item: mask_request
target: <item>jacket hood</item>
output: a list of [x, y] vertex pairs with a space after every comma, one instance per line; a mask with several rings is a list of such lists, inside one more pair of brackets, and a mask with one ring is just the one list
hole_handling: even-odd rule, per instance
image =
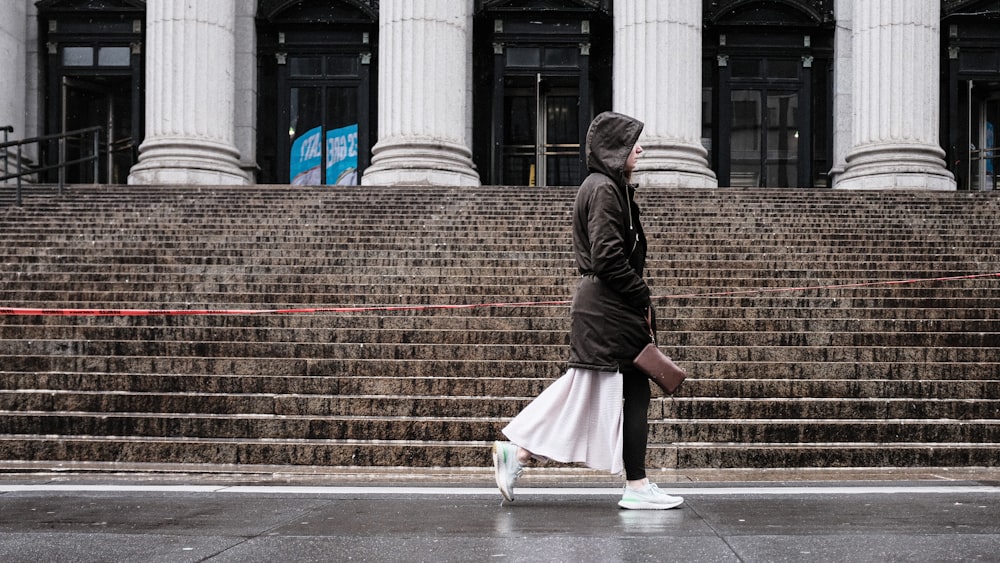
[[634, 118], [614, 112], [603, 112], [594, 118], [588, 130], [586, 141], [586, 157], [589, 171], [602, 173], [612, 179], [622, 187], [628, 183], [624, 171], [626, 162], [644, 127], [642, 122]]

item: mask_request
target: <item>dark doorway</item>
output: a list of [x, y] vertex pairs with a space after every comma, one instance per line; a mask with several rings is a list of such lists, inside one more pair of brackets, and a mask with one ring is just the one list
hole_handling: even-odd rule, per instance
[[703, 132], [712, 165], [721, 186], [750, 187], [827, 187], [832, 158], [832, 132], [829, 124], [832, 113], [832, 61], [833, 23], [832, 2], [771, 2], [721, 1], [705, 3], [706, 29], [703, 36], [704, 66]]
[[[729, 128], [729, 147], [729, 152], [727, 185], [738, 187], [791, 187], [803, 185], [807, 182], [808, 174], [799, 175], [803, 164], [800, 154], [806, 153], [808, 149], [801, 140], [807, 135], [802, 129], [804, 125], [801, 113], [803, 94], [801, 84], [798, 88], [773, 84], [742, 84], [731, 81], [729, 91], [729, 119], [721, 125]], [[721, 166], [725, 172], [725, 163]]]
[[377, 2], [288, 3], [262, 1], [259, 8], [258, 27], [260, 73], [258, 158], [261, 183], [316, 185], [357, 185], [368, 164], [377, 126], [376, 109], [375, 68], [377, 40]]
[[501, 183], [517, 185], [571, 185], [579, 182], [580, 152], [580, 114], [578, 85], [574, 79], [537, 73], [533, 76], [509, 76], [504, 79], [503, 142], [497, 155], [500, 162]]
[[[287, 136], [279, 139], [279, 153], [289, 155], [279, 166], [279, 172], [285, 179], [285, 183], [305, 185], [357, 185], [359, 178], [359, 112], [361, 89], [357, 79], [359, 58], [355, 55], [330, 55], [322, 56], [290, 55], [287, 65], [288, 75], [279, 78], [279, 131], [287, 131]], [[337, 72], [344, 72], [348, 75], [345, 79]]]
[[[137, 161], [139, 145], [143, 136], [144, 76], [142, 52], [145, 14], [144, 1], [109, 1], [100, 3], [77, 1], [43, 1], [38, 4], [41, 37], [47, 48], [43, 72], [44, 114], [44, 132], [48, 134], [72, 131], [96, 126], [101, 127], [97, 150], [99, 155], [96, 180], [92, 162], [74, 165], [66, 169], [66, 182], [126, 184], [130, 168]], [[69, 138], [66, 143], [64, 159], [73, 160], [94, 154], [93, 143], [82, 138]], [[54, 164], [61, 158], [58, 142], [43, 144], [41, 159], [47, 164]], [[42, 181], [54, 182], [58, 173], [52, 170]]]
[[948, 87], [942, 89], [942, 138], [947, 151], [949, 168], [955, 175], [960, 190], [987, 191], [998, 189], [997, 177], [1000, 155], [996, 147], [996, 129], [1000, 122], [1000, 5], [992, 1], [968, 2], [944, 7], [942, 24], [942, 67], [948, 78]]
[[964, 111], [966, 118], [964, 122], [965, 129], [963, 137], [968, 139], [967, 149], [962, 154], [963, 166], [957, 172], [960, 188], [972, 191], [992, 191], [998, 189], [997, 174], [1000, 163], [1000, 152], [997, 148], [997, 128], [1000, 124], [1000, 81], [980, 81], [962, 80], [959, 105]]
[[[93, 178], [93, 166], [89, 163], [78, 163], [67, 170], [67, 177], [82, 183], [95, 182], [117, 184], [126, 183], [130, 168], [134, 164], [131, 103], [131, 84], [129, 78], [117, 77], [102, 77], [87, 79], [64, 77], [62, 96], [62, 131], [72, 131], [100, 125], [103, 129], [99, 137], [98, 150], [99, 158], [97, 167], [100, 178]], [[67, 162], [93, 155], [93, 147], [86, 138], [69, 138], [65, 146]]]
[[592, 115], [611, 108], [611, 18], [609, 2], [547, 2], [544, 7], [524, 7], [518, 2], [482, 2], [478, 3], [474, 29], [475, 58], [474, 127], [474, 157], [484, 183], [499, 185], [545, 186], [550, 185], [579, 185], [585, 173], [584, 137]]

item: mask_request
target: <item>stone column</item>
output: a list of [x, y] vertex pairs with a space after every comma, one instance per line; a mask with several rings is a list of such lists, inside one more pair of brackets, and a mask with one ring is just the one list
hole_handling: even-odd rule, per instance
[[472, 2], [448, 0], [383, 0], [380, 4], [379, 39], [379, 78], [378, 141], [372, 149], [372, 162], [361, 180], [364, 185], [424, 184], [429, 185], [478, 185], [480, 181], [471, 158], [471, 134]]
[[853, 65], [852, 50], [852, 16], [854, 0], [835, 0], [834, 11], [836, 18], [836, 26], [834, 40], [834, 53], [833, 74], [834, 78], [833, 97], [833, 114], [831, 123], [833, 128], [833, 162], [829, 173], [834, 184], [846, 168], [846, 157], [852, 146], [852, 122], [853, 118], [852, 107], [852, 70]]
[[270, 108], [258, 108], [258, 77], [256, 14], [258, 0], [236, 0], [234, 56], [235, 73], [234, 94], [234, 142], [240, 156], [240, 167], [251, 183], [255, 183], [257, 169], [258, 111], [270, 111]]
[[[18, 0], [8, 7], [9, 12], [0, 21], [0, 76], [4, 77], [0, 82], [0, 127], [12, 126], [14, 131], [6, 134], [7, 139], [11, 141], [30, 137], [26, 131], [26, 102], [27, 98], [26, 71], [27, 20], [25, 2]], [[13, 158], [6, 169], [0, 161], [0, 176], [6, 170], [10, 173], [15, 172]], [[0, 132], [0, 143], [6, 136]]]
[[614, 106], [617, 111], [636, 117], [646, 124], [640, 141], [645, 151], [632, 177], [641, 184], [697, 188], [717, 188], [717, 180], [707, 161], [707, 150], [701, 145], [702, 113], [702, 0], [631, 0], [616, 3], [614, 18]]
[[131, 169], [128, 184], [181, 184], [244, 185], [250, 182], [239, 166], [239, 153], [234, 144], [235, 50], [235, 0], [150, 0], [147, 4], [145, 139], [139, 148], [139, 162]]
[[944, 155], [939, 139], [940, 0], [879, 0], [855, 2], [853, 6], [852, 147], [846, 157], [846, 170], [834, 187], [844, 189], [917, 189], [956, 190], [954, 176], [945, 168]]

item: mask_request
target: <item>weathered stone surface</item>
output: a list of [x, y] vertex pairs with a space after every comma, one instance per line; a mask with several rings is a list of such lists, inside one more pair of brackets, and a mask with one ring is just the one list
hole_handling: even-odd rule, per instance
[[[257, 314], [114, 316], [0, 315], [0, 449], [7, 459], [389, 466], [484, 466], [490, 463], [487, 444], [519, 409], [562, 373], [568, 344], [568, 303], [576, 281], [568, 233], [572, 188], [347, 188], [335, 191], [273, 187], [74, 188], [68, 197], [30, 197], [24, 207], [0, 210], [0, 302], [5, 307], [286, 311]], [[675, 398], [653, 396], [650, 467], [765, 467], [995, 465], [1000, 459], [1000, 275], [1000, 256], [988, 236], [1000, 214], [1000, 196], [970, 193], [640, 189], [651, 259], [648, 273], [657, 306], [661, 345], [692, 374]]]

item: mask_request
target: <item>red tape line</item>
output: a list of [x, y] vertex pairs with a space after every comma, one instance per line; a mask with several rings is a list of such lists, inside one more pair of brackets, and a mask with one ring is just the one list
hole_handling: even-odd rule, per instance
[[[271, 309], [207, 309], [203, 310], [139, 309], [59, 309], [37, 308], [0, 308], [0, 315], [9, 316], [184, 316], [200, 315], [207, 316], [242, 315], [293, 314], [380, 312], [451, 309], [497, 308], [560, 305], [571, 304], [569, 300], [552, 301], [508, 302], [450, 305], [372, 306]], [[939, 282], [1000, 277], [1000, 272], [985, 274], [976, 274], [957, 276], [853, 283], [847, 284], [756, 289], [724, 292], [681, 294], [653, 297], [654, 300], [708, 297], [717, 297], [769, 293], [855, 288], [883, 285], [900, 285], [930, 282]]]

